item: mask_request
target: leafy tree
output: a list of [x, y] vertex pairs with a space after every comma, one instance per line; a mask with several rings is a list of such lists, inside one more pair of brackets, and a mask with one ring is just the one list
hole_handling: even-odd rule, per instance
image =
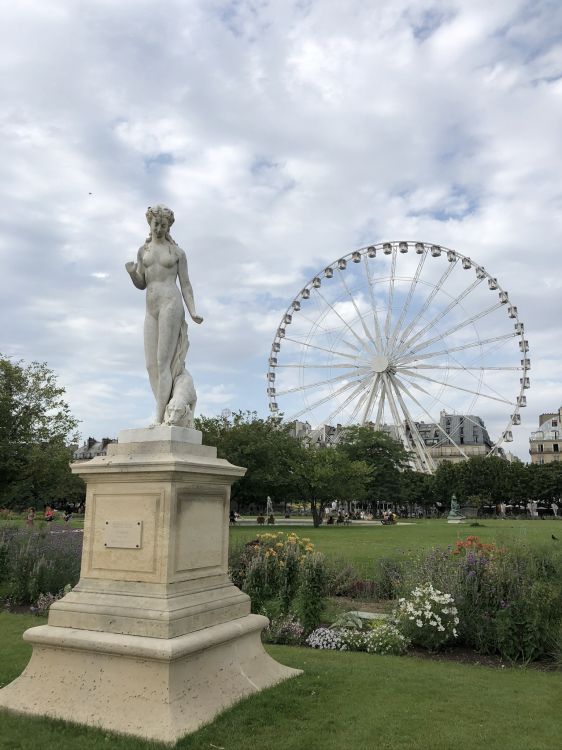
[[69, 442], [76, 439], [77, 420], [72, 416], [64, 397], [65, 389], [58, 385], [55, 373], [44, 363], [33, 362], [26, 366], [21, 362], [14, 362], [0, 354], [0, 504], [19, 510], [27, 505], [65, 498], [70, 491], [75, 492], [81, 481], [72, 477], [69, 466], [70, 456]]
[[372, 468], [364, 461], [352, 460], [341, 448], [320, 448], [301, 446], [298, 461], [294, 466], [294, 474], [299, 497], [310, 504], [315, 528], [321, 525], [325, 509], [329, 503], [335, 500], [344, 504], [351, 501], [362, 501], [366, 496], [372, 472]]
[[508, 476], [510, 500], [516, 504], [525, 506], [528, 500], [532, 495], [531, 488], [531, 474], [530, 467], [518, 461], [513, 461], [509, 466]]
[[298, 461], [301, 449], [300, 442], [289, 434], [290, 426], [283, 424], [279, 418], [271, 417], [264, 419], [258, 418], [255, 412], [238, 412], [229, 418], [225, 417], [214, 418], [200, 417], [195, 420], [196, 427], [203, 432], [203, 439], [206, 444], [217, 446], [219, 456], [247, 469], [246, 475], [233, 484], [232, 491], [232, 499], [240, 510], [251, 505], [265, 506], [268, 494], [276, 504], [287, 502], [295, 498], [295, 478], [293, 467]]
[[541, 465], [537, 464], [533, 464], [527, 467], [529, 480], [527, 484], [528, 492], [528, 497], [541, 501], [549, 503], [562, 496], [562, 467], [558, 462]]
[[429, 506], [434, 502], [433, 491], [433, 476], [428, 474], [409, 469], [405, 469], [400, 475], [399, 479], [401, 502], [406, 504], [424, 506]]
[[367, 489], [369, 501], [397, 502], [401, 499], [400, 475], [402, 470], [406, 469], [409, 465], [409, 455], [402, 444], [385, 433], [373, 431], [369, 426], [353, 426], [346, 429], [341, 436], [338, 448], [352, 460], [362, 461], [372, 468]]
[[461, 489], [460, 475], [458, 469], [459, 464], [455, 464], [448, 461], [443, 461], [437, 468], [433, 476], [433, 495], [435, 503], [442, 506], [441, 510], [450, 506], [451, 498], [453, 493], [460, 497], [461, 493]]

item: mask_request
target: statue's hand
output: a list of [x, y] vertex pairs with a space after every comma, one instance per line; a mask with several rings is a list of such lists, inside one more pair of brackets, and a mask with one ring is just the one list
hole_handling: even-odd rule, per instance
[[193, 314], [192, 319], [195, 323], [199, 324], [203, 322], [203, 317], [199, 315], [194, 315]]
[[136, 267], [136, 263], [134, 261], [130, 261], [125, 264], [125, 267], [128, 273], [130, 274], [134, 271]]

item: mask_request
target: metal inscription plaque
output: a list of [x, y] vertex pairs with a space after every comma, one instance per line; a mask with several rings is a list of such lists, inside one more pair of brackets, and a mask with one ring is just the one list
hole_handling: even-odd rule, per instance
[[104, 547], [109, 548], [136, 549], [141, 548], [142, 530], [142, 521], [114, 521], [106, 520], [104, 528]]

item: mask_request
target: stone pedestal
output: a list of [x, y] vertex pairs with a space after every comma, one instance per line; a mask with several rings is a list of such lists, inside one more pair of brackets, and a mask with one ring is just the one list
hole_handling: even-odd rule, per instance
[[299, 673], [276, 662], [262, 648], [260, 634], [268, 620], [250, 613], [249, 598], [231, 583], [227, 575], [230, 486], [245, 470], [216, 457], [216, 449], [201, 445], [201, 434], [190, 429], [163, 426], [149, 429], [121, 431], [118, 444], [108, 446], [108, 455], [71, 466], [88, 483], [81, 578], [74, 590], [50, 608], [48, 625], [32, 628], [23, 635], [33, 646], [33, 656], [22, 676], [0, 691], [0, 707], [31, 714], [51, 716], [170, 743], [205, 723], [244, 696]]

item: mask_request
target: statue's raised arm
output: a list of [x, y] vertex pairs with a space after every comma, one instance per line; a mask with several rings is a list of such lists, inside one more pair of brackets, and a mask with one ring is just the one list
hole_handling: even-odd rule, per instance
[[[144, 329], [145, 358], [151, 387], [156, 401], [156, 411], [155, 424], [169, 423], [189, 427], [193, 426], [193, 414], [196, 402], [196, 394], [191, 377], [185, 369], [185, 360], [189, 344], [184, 307], [184, 301], [193, 322], [201, 323], [203, 319], [196, 311], [192, 287], [188, 274], [186, 254], [171, 237], [170, 229], [174, 221], [174, 212], [161, 204], [147, 208], [146, 217], [150, 228], [149, 235], [139, 250], [136, 261], [127, 262], [126, 268], [135, 287], [142, 290], [146, 289], [146, 311]], [[179, 279], [180, 289], [175, 280]]]

